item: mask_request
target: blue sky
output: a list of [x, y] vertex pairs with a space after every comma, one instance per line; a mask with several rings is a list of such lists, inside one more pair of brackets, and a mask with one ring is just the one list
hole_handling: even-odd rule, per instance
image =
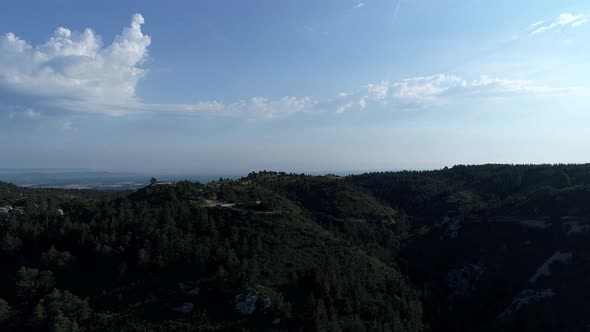
[[20, 168], [55, 167], [231, 173], [270, 169], [300, 172], [439, 168], [456, 164], [488, 163], [589, 162], [590, 140], [588, 102], [590, 95], [590, 4], [586, 1], [457, 1], [445, 0], [335, 1], [95, 1], [6, 1], [0, 12], [0, 167]]

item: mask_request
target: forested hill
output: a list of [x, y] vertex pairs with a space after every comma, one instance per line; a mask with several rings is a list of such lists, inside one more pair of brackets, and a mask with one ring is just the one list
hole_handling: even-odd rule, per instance
[[343, 177], [334, 175], [312, 176], [260, 171], [238, 180], [221, 180], [205, 184], [188, 182], [156, 183], [134, 192], [115, 192], [20, 188], [0, 181], [0, 330], [47, 331], [253, 330], [314, 331], [584, 331], [589, 326], [590, 258], [590, 165], [486, 165], [460, 166], [433, 171], [372, 173]]

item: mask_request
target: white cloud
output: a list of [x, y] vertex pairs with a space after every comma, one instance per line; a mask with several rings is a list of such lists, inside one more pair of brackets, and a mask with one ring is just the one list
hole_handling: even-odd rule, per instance
[[[152, 40], [140, 30], [144, 20], [140, 14], [132, 16], [131, 22], [111, 44], [104, 46], [100, 37], [90, 29], [78, 33], [62, 27], [58, 28], [45, 43], [33, 46], [12, 33], [0, 37], [0, 109], [8, 110], [9, 118], [16, 111], [31, 119], [42, 115], [38, 110], [74, 113], [89, 112], [110, 115], [123, 115], [141, 112], [192, 116], [196, 115], [231, 116], [253, 118], [271, 118], [300, 113], [327, 112], [343, 113], [354, 110], [364, 110], [372, 104], [385, 105], [394, 110], [401, 110], [431, 107], [451, 102], [459, 98], [484, 98], [494, 96], [535, 95], [558, 94], [580, 91], [574, 87], [557, 88], [538, 84], [534, 82], [484, 76], [474, 80], [469, 80], [458, 76], [441, 74], [368, 84], [363, 86], [355, 92], [343, 92], [329, 100], [315, 100], [311, 98], [290, 96], [274, 99], [258, 97], [227, 103], [216, 101], [201, 101], [190, 104], [151, 104], [142, 102], [136, 95], [136, 84], [147, 72], [142, 66], [148, 56], [148, 48]], [[558, 24], [581, 24], [584, 18], [561, 15]], [[71, 122], [63, 122], [63, 129], [73, 129]]]
[[526, 96], [556, 95], [580, 92], [586, 91], [581, 88], [575, 87], [552, 87], [539, 84], [532, 81], [516, 80], [501, 78], [494, 78], [484, 75], [477, 79], [469, 80], [453, 75], [437, 74], [437, 75], [409, 78], [391, 82], [383, 82], [376, 84], [368, 84], [355, 93], [340, 93], [337, 99], [326, 105], [333, 105], [338, 114], [356, 108], [362, 110], [366, 108], [368, 103], [377, 103], [383, 105], [388, 105], [391, 110], [408, 110], [439, 106], [459, 99], [472, 98], [480, 98]]
[[359, 3], [354, 6], [353, 5], [353, 9], [359, 9], [365, 6], [366, 4], [363, 2], [361, 2]]
[[575, 28], [585, 23], [589, 20], [583, 15], [575, 15], [568, 13], [562, 13], [557, 19], [547, 25], [543, 22], [538, 22], [534, 24], [529, 27], [531, 29], [535, 29], [530, 32], [530, 35], [533, 35], [557, 29], [564, 27], [571, 27]]
[[355, 106], [355, 103], [351, 102], [349, 102], [344, 104], [343, 104], [337, 107], [336, 109], [336, 113], [339, 114], [343, 113], [348, 110]]
[[24, 117], [30, 119], [37, 118], [41, 116], [41, 113], [31, 108], [9, 108], [5, 110], [7, 111], [8, 118], [13, 119], [17, 117]]
[[279, 114], [304, 112], [305, 111], [313, 108], [314, 104], [310, 98], [284, 97], [276, 101], [272, 101], [262, 97], [256, 97], [248, 100], [244, 100], [228, 105], [225, 109], [225, 111], [233, 114], [238, 114], [246, 112], [253, 112], [264, 117], [273, 117]]
[[148, 55], [148, 47], [151, 42], [150, 37], [143, 34], [140, 26], [145, 22], [141, 15], [135, 14], [132, 18], [130, 26], [123, 29], [122, 33], [115, 38], [114, 42], [106, 47], [102, 45], [101, 38], [90, 29], [86, 29], [82, 32], [75, 32], [63, 27], [57, 28], [47, 42], [34, 46], [10, 32], [0, 38], [0, 90], [28, 100], [50, 100], [53, 107], [69, 109], [69, 105], [81, 104], [83, 106], [72, 110], [112, 114], [117, 112], [118, 107], [131, 105], [138, 102], [135, 93], [135, 88], [139, 79], [146, 73], [140, 66]]
[[64, 131], [70, 131], [75, 130], [74, 125], [73, 127], [73, 122], [70, 120], [64, 120], [61, 124], [61, 129]]
[[581, 19], [572, 23], [571, 24], [572, 27], [575, 28], [584, 24], [588, 22], [588, 19], [586, 18], [582, 18], [584, 19]]
[[441, 74], [429, 76], [408, 78], [391, 82], [387, 81], [365, 85], [355, 92], [339, 92], [335, 98], [328, 100], [315, 100], [309, 97], [285, 97], [275, 100], [259, 97], [250, 98], [227, 104], [219, 101], [205, 101], [192, 104], [139, 104], [132, 110], [165, 113], [187, 116], [201, 115], [254, 118], [273, 118], [300, 113], [327, 113], [334, 112], [338, 114], [354, 110], [364, 110], [371, 104], [386, 105], [392, 110], [409, 110], [440, 106], [460, 99], [471, 98], [481, 98], [552, 95], [557, 95], [586, 92], [582, 87], [555, 87], [544, 85], [531, 81], [491, 77], [483, 75], [476, 79], [469, 80], [458, 76]]
[[31, 118], [39, 117], [40, 115], [40, 113], [30, 108], [28, 108], [24, 110], [23, 113], [26, 117]]
[[169, 113], [181, 115], [205, 115], [228, 116], [239, 116], [257, 118], [270, 118], [297, 113], [304, 113], [316, 110], [316, 102], [307, 97], [293, 97], [287, 96], [274, 101], [263, 97], [254, 97], [227, 104], [216, 101], [207, 101], [190, 104], [146, 104], [140, 105], [138, 109], [146, 111]]
[[386, 81], [382, 81], [381, 83], [373, 84], [369, 84], [365, 86], [365, 88], [370, 96], [378, 100], [384, 100], [387, 96], [389, 88], [389, 83]]
[[[145, 19], [139, 14], [134, 14], [130, 26], [123, 29], [122, 33], [116, 37], [112, 44], [104, 47], [100, 37], [89, 28], [80, 33], [61, 27], [57, 28], [47, 42], [34, 47], [11, 32], [0, 38], [0, 92], [13, 97], [15, 105], [0, 105], [2, 109], [27, 108], [41, 105], [45, 109], [51, 109], [69, 112], [88, 112], [111, 115], [122, 115], [140, 112], [164, 112], [189, 115], [194, 114], [241, 115], [252, 117], [272, 118], [284, 114], [303, 112], [314, 107], [310, 98], [284, 97], [277, 100], [271, 100], [261, 97], [256, 97], [227, 104], [215, 101], [207, 101], [190, 104], [145, 104], [135, 95], [136, 85], [147, 71], [141, 67], [148, 55], [148, 48], [152, 40], [140, 30]], [[32, 118], [33, 113], [27, 115]]]

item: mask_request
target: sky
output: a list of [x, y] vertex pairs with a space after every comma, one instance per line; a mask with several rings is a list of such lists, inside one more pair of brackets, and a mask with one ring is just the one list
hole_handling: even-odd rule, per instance
[[503, 163], [590, 163], [590, 109], [590, 3], [585, 0], [493, 0], [362, 0], [289, 1], [255, 0], [154, 1], [150, 0], [66, 1], [4, 0], [0, 14], [0, 168], [82, 168], [114, 170], [238, 173], [267, 169], [295, 172], [329, 172], [440, 168], [460, 164]]

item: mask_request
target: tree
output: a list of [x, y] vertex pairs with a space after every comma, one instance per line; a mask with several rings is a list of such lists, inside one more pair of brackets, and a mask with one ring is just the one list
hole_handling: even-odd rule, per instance
[[316, 302], [315, 297], [313, 293], [310, 293], [307, 298], [304, 304], [304, 311], [305, 319], [310, 322], [313, 322], [316, 312]]
[[154, 177], [153, 176], [150, 180], [150, 185], [155, 185], [157, 183], [157, 179]]
[[7, 232], [0, 241], [0, 249], [8, 254], [14, 254], [18, 253], [21, 248], [22, 244], [22, 241], [17, 236]]
[[317, 331], [326, 331], [327, 315], [324, 302], [321, 298], [316, 303], [314, 317], [314, 329]]
[[9, 315], [11, 308], [10, 306], [4, 299], [0, 298], [0, 322], [9, 316]]
[[55, 289], [41, 301], [38, 304], [35, 308], [34, 313], [35, 318], [42, 324], [49, 324], [49, 331], [80, 331], [79, 325], [89, 319], [91, 312], [88, 302], [67, 291], [62, 291]]
[[57, 251], [53, 245], [47, 252], [41, 254], [40, 260], [42, 265], [46, 267], [55, 268], [64, 268], [68, 266], [72, 262], [74, 257], [67, 251], [63, 252]]
[[51, 271], [40, 271], [34, 268], [21, 267], [17, 272], [16, 289], [16, 293], [20, 300], [26, 303], [47, 293], [55, 286], [55, 279]]

